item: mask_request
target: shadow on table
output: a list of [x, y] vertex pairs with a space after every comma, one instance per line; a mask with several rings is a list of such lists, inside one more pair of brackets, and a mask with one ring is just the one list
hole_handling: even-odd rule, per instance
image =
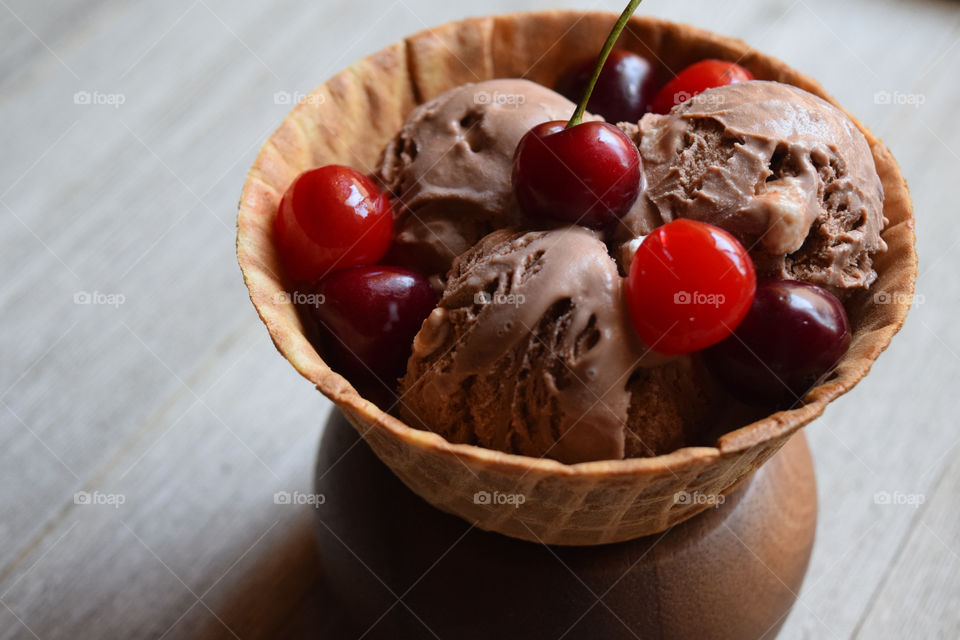
[[274, 532], [264, 538], [248, 562], [240, 561], [230, 572], [243, 574], [233, 581], [228, 592], [217, 593], [216, 589], [204, 599], [216, 617], [197, 605], [193, 613], [204, 617], [196, 636], [187, 629], [181, 637], [174, 626], [167, 638], [186, 637], [205, 639], [253, 640], [283, 638], [287, 640], [312, 639], [337, 640], [356, 637], [355, 633], [344, 626], [346, 620], [322, 578], [323, 572], [316, 541], [316, 523], [314, 511], [304, 507], [288, 522], [283, 522], [283, 532]]

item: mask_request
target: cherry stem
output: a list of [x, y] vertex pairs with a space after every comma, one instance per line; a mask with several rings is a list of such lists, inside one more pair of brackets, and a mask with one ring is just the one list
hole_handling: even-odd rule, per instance
[[607, 59], [622, 31], [642, 0], [631, 0], [613, 27], [604, 44], [591, 78], [587, 86], [584, 94], [577, 106], [575, 111], [565, 128], [570, 128], [581, 123], [586, 107]]

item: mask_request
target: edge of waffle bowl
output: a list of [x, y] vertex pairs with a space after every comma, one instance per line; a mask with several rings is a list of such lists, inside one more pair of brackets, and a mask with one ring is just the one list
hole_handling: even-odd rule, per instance
[[[296, 176], [305, 169], [327, 163], [344, 163], [371, 174], [381, 150], [414, 106], [460, 84], [500, 77], [525, 77], [551, 87], [561, 72], [584, 50], [598, 50], [616, 16], [604, 12], [542, 11], [463, 20], [420, 32], [363, 59], [328, 80], [295, 107], [261, 149], [244, 186], [238, 217], [237, 255], [251, 299], [281, 355], [339, 407], [379, 457], [411, 489], [433, 505], [487, 529], [530, 541], [566, 545], [611, 543], [661, 532], [710, 506], [676, 503], [676, 493], [727, 494], [740, 485], [799, 429], [819, 416], [830, 402], [852, 388], [865, 375], [906, 319], [917, 271], [912, 205], [904, 178], [889, 150], [851, 115], [869, 142], [885, 192], [884, 215], [889, 220], [882, 234], [889, 250], [874, 259], [879, 278], [870, 290], [854, 296], [847, 305], [854, 331], [850, 349], [829, 380], [811, 390], [798, 408], [778, 412], [719, 437], [715, 447], [687, 447], [659, 457], [581, 463], [572, 465], [448, 442], [435, 433], [411, 428], [362, 397], [345, 378], [330, 369], [306, 338], [304, 326], [290, 301], [274, 247], [272, 224], [281, 195]], [[618, 44], [655, 60], [663, 73], [707, 57], [737, 61], [759, 78], [793, 84], [836, 104], [814, 80], [737, 40], [685, 25], [635, 15]], [[475, 493], [523, 493], [523, 506], [476, 504]], [[889, 292], [892, 304], [874, 305], [871, 291]]]

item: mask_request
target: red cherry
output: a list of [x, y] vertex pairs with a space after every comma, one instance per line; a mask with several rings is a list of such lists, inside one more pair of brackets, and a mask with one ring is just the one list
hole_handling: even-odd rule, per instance
[[381, 193], [370, 179], [347, 166], [329, 165], [301, 173], [294, 181], [283, 196], [275, 222], [275, 232], [281, 261], [289, 276], [297, 281], [315, 281], [332, 270], [355, 265], [376, 263], [384, 254], [392, 241], [393, 227], [393, 213], [387, 194]]
[[564, 121], [552, 121], [535, 126], [520, 139], [513, 160], [512, 182], [516, 198], [523, 211], [531, 217], [552, 219], [600, 229], [616, 221], [628, 211], [638, 196], [641, 179], [641, 161], [637, 148], [623, 132], [609, 123], [586, 122], [567, 128]]
[[729, 233], [715, 226], [687, 219], [678, 219], [656, 229], [643, 240], [633, 259], [626, 285], [627, 302], [633, 324], [641, 339], [654, 350], [667, 354], [689, 353], [713, 345], [728, 336], [741, 322], [753, 301], [756, 285], [754, 266], [743, 246]]
[[353, 380], [370, 380], [379, 378], [393, 389], [397, 380], [403, 373], [412, 348], [413, 340], [424, 320], [436, 306], [436, 295], [428, 279], [422, 275], [404, 268], [385, 266], [357, 266], [333, 272], [321, 280], [314, 289], [314, 296], [306, 301], [315, 303], [302, 306], [316, 321], [324, 336], [325, 351], [335, 369]]
[[671, 108], [688, 100], [694, 96], [708, 89], [744, 81], [754, 80], [753, 75], [745, 68], [735, 63], [713, 59], [707, 59], [695, 63], [685, 68], [659, 91], [650, 104], [650, 109], [653, 113], [664, 114], [669, 112]]
[[[637, 122], [647, 110], [648, 103], [656, 91], [656, 80], [652, 65], [646, 58], [625, 49], [613, 49], [606, 60], [586, 108], [590, 112], [601, 115], [609, 122]], [[596, 59], [591, 57], [572, 67], [557, 83], [557, 91], [576, 103], [581, 99], [596, 65]]]
[[793, 404], [834, 367], [847, 350], [851, 339], [849, 322], [841, 302], [826, 290], [805, 282], [782, 280], [768, 280], [759, 282], [751, 308], [732, 336], [705, 351], [704, 358], [710, 370], [736, 396], [751, 402]]

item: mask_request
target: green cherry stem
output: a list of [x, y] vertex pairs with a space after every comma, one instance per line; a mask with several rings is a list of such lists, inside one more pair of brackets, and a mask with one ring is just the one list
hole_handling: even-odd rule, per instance
[[591, 78], [581, 99], [573, 115], [566, 125], [566, 130], [581, 123], [588, 102], [607, 59], [622, 31], [642, 0], [631, 0], [613, 27], [604, 44]]

